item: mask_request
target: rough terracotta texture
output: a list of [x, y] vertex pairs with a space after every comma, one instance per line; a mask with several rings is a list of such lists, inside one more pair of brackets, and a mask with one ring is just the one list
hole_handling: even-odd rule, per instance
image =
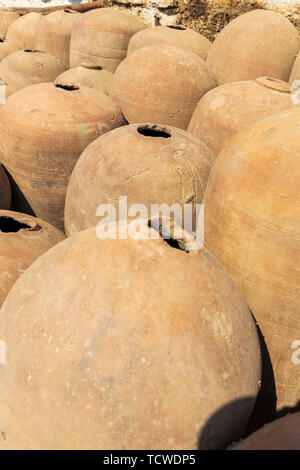
[[198, 102], [205, 93], [216, 86], [217, 82], [204, 61], [198, 55], [175, 46], [167, 45], [158, 45], [144, 48], [137, 50], [128, 56], [120, 65], [115, 73], [111, 93], [112, 98], [118, 103], [129, 123], [152, 122], [187, 129], [191, 117]]
[[266, 425], [261, 429], [253, 434], [249, 437], [235, 446], [233, 450], [300, 450], [300, 412], [298, 412], [284, 417], [271, 423]]
[[238, 132], [252, 124], [268, 116], [290, 108], [293, 106], [292, 98], [289, 85], [285, 82], [267, 77], [261, 77], [252, 81], [245, 81], [229, 83], [213, 89], [206, 94], [204, 96], [197, 105], [188, 128], [188, 132], [205, 142], [208, 146], [216, 155], [221, 151], [228, 139]]
[[[263, 335], [269, 352], [275, 379], [278, 410], [288, 407], [295, 407], [300, 398], [300, 368], [292, 360], [292, 345], [300, 336], [299, 311], [300, 305], [300, 277], [299, 266], [300, 250], [299, 235], [300, 225], [299, 208], [300, 148], [299, 129], [300, 107], [296, 106], [292, 109], [272, 116], [239, 133], [230, 140], [216, 160], [209, 177], [205, 195], [205, 235], [206, 245], [223, 264], [239, 287], [256, 319]], [[272, 395], [272, 377], [266, 380], [266, 386]]]
[[207, 63], [217, 78], [219, 85], [230, 82], [254, 79], [264, 75], [288, 81], [290, 76], [291, 70], [299, 49], [299, 36], [295, 27], [282, 15], [275, 12], [260, 10], [256, 10], [238, 17], [225, 27], [215, 40], [208, 52]]
[[109, 95], [112, 84], [113, 78], [113, 74], [99, 66], [87, 63], [83, 65], [85, 66], [80, 66], [72, 68], [62, 73], [57, 79], [62, 83], [73, 83], [76, 85], [83, 86], [95, 89]]
[[19, 16], [18, 14], [14, 12], [4, 11], [0, 11], [0, 35], [5, 37], [8, 29], [9, 25], [19, 18]]
[[[147, 208], [149, 216], [151, 212], [151, 204], [179, 204], [182, 208], [183, 204], [191, 204], [196, 222], [196, 204], [201, 204], [210, 169], [215, 156], [200, 140], [188, 135], [185, 131], [170, 127], [162, 127], [150, 125], [131, 125], [117, 129], [94, 141], [82, 154], [75, 167], [69, 182], [66, 200], [65, 213], [65, 225], [66, 231], [69, 235], [96, 225], [100, 219], [95, 215], [99, 204], [112, 204], [117, 208], [119, 201], [119, 197], [126, 196], [128, 207], [134, 204], [144, 204]], [[118, 218], [122, 219], [122, 215], [118, 213]]]
[[63, 215], [65, 195], [68, 181], [74, 166], [81, 153], [88, 144], [104, 133], [124, 123], [123, 116], [119, 109], [108, 96], [90, 88], [84, 87], [77, 89], [61, 87], [59, 83], [44, 83], [25, 88], [10, 96], [0, 111], [0, 150], [3, 163], [7, 168], [24, 194], [36, 215], [51, 223], [59, 228], [63, 228]]
[[37, 260], [14, 286], [1, 309], [0, 320], [0, 334], [7, 348], [7, 364], [0, 368], [0, 428], [7, 438], [0, 441], [0, 448], [71, 449], [194, 449], [198, 446], [203, 449], [222, 448], [242, 434], [256, 397], [260, 376], [260, 351], [255, 325], [241, 294], [217, 260], [205, 249], [193, 253], [173, 248], [148, 226], [146, 221], [145, 228], [149, 236], [158, 235], [156, 240], [99, 240], [94, 227], [79, 233], [59, 244]]
[[35, 49], [35, 40], [38, 27], [40, 21], [42, 17], [40, 13], [31, 12], [21, 17], [12, 23], [8, 28], [6, 37], [8, 41], [13, 43], [20, 49]]
[[37, 218], [28, 215], [6, 210], [0, 210], [0, 307], [7, 296], [7, 294], [20, 275], [31, 265], [33, 261], [50, 248], [65, 238], [62, 232], [61, 232], [49, 224]]
[[289, 84], [293, 84], [294, 81], [299, 80], [300, 80], [300, 52], [299, 52], [293, 66], [291, 73], [289, 82], [291, 83]]
[[4, 39], [1, 39], [0, 37], [0, 62], [7, 56], [13, 52], [17, 51], [18, 49], [18, 47], [13, 43]]
[[81, 65], [86, 61], [93, 62], [97, 65], [101, 65], [109, 71], [114, 72], [122, 60], [126, 57], [129, 40], [136, 33], [146, 27], [141, 19], [123, 12], [110, 8], [101, 8], [103, 9], [94, 10], [81, 14], [74, 24], [72, 32], [70, 48], [70, 67]]
[[208, 51], [211, 46], [211, 42], [206, 38], [200, 34], [190, 29], [184, 27], [168, 25], [170, 26], [162, 26], [147, 28], [134, 35], [129, 42], [128, 53], [129, 54], [136, 50], [144, 47], [165, 44], [174, 45], [190, 51], [200, 56], [204, 60], [206, 60]]
[[37, 29], [35, 44], [35, 47], [40, 50], [47, 52], [58, 58], [64, 64], [67, 69], [69, 67], [70, 44], [72, 27], [76, 18], [80, 15], [75, 11], [66, 9], [57, 11], [44, 16], [42, 18]]
[[2, 166], [0, 164], [0, 209], [8, 209], [10, 208], [11, 198], [11, 188], [8, 177], [7, 176]]
[[0, 77], [6, 86], [6, 98], [20, 89], [34, 84], [53, 81], [57, 76], [59, 74], [66, 70], [65, 69], [64, 65], [55, 57], [47, 53], [34, 50], [30, 50], [26, 49], [15, 52], [4, 58], [0, 64]]

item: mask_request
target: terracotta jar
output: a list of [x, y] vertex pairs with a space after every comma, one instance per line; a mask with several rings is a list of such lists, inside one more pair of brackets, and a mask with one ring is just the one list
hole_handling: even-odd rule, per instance
[[100, 65], [110, 71], [114, 72], [122, 60], [126, 57], [129, 40], [136, 33], [146, 27], [140, 18], [112, 8], [99, 8], [80, 15], [74, 24], [71, 37], [70, 54], [70, 67], [78, 66], [88, 61]]
[[292, 85], [296, 80], [300, 80], [300, 53], [299, 53], [294, 63], [290, 77], [289, 83]]
[[10, 172], [34, 211], [36, 215], [51, 223], [59, 228], [63, 228], [63, 215], [65, 195], [68, 181], [71, 173], [76, 162], [85, 147], [99, 136], [110, 130], [123, 124], [124, 120], [121, 112], [108, 96], [90, 88], [62, 85], [57, 82], [34, 85], [23, 89], [10, 96], [0, 111], [0, 149], [3, 163]]
[[156, 231], [159, 224], [150, 230], [147, 219], [142, 226], [149, 239], [99, 240], [94, 227], [79, 233], [59, 244], [41, 257], [25, 272], [9, 293], [0, 315], [0, 332], [8, 353], [5, 367], [0, 367], [0, 405], [1, 427], [7, 438], [0, 441], [0, 448], [77, 449], [202, 449], [222, 448], [241, 436], [256, 398], [260, 376], [260, 351], [255, 324], [242, 296], [224, 269], [206, 249], [195, 252], [185, 252], [190, 238], [182, 236], [180, 248], [172, 246], [177, 234], [171, 230], [173, 239], [163, 240]]
[[[179, 204], [178, 210], [182, 213], [183, 204], [191, 204], [196, 223], [196, 203], [201, 205], [210, 169], [215, 157], [211, 151], [200, 141], [182, 130], [170, 127], [163, 127], [152, 125], [143, 124], [125, 126], [110, 132], [94, 141], [82, 154], [75, 167], [69, 182], [67, 193], [65, 211], [65, 225], [66, 231], [69, 235], [93, 226], [99, 222], [99, 218], [96, 214], [98, 206], [102, 204], [112, 204], [118, 210], [120, 197], [127, 196], [127, 207], [136, 204], [144, 204], [147, 208], [149, 217], [151, 212], [151, 204]], [[123, 219], [124, 214], [118, 213], [118, 218]]]
[[[300, 396], [300, 367], [292, 361], [294, 344], [300, 337], [300, 281], [298, 260], [300, 259], [300, 241], [298, 236], [300, 229], [299, 209], [300, 147], [299, 130], [300, 108], [296, 106], [290, 110], [268, 117], [236, 135], [231, 139], [217, 158], [210, 174], [205, 195], [205, 235], [206, 245], [225, 266], [245, 297], [250, 308], [258, 323], [265, 341], [273, 368], [277, 398], [277, 409], [296, 406]], [[273, 394], [273, 377], [269, 376], [265, 380], [266, 390], [270, 390], [269, 397]]]
[[84, 86], [95, 89], [109, 95], [112, 83], [113, 78], [113, 74], [107, 70], [103, 69], [103, 67], [92, 64], [86, 63], [82, 66], [75, 67], [64, 72], [56, 79], [63, 83], [74, 83], [75, 85]]
[[299, 36], [297, 30], [287, 18], [279, 13], [260, 9], [251, 11], [238, 17], [231, 22], [219, 33], [208, 52], [207, 62], [217, 78], [219, 85], [230, 82], [255, 79], [261, 76], [268, 76], [288, 81], [294, 61], [299, 49]]
[[0, 62], [6, 57], [13, 52], [14, 52], [18, 50], [18, 47], [13, 43], [9, 41], [8, 41], [2, 37], [0, 37]]
[[11, 11], [7, 11], [3, 10], [5, 11], [0, 11], [0, 35], [3, 35], [5, 38], [9, 25], [19, 18], [19, 15], [15, 12]]
[[67, 9], [65, 10], [59, 10], [44, 16], [42, 18], [37, 29], [35, 45], [36, 48], [47, 52], [58, 58], [68, 69], [69, 67], [70, 44], [72, 27], [75, 20], [79, 15], [76, 11]]
[[2, 166], [0, 164], [0, 209], [8, 209], [10, 208], [11, 198], [11, 188], [8, 177], [7, 176]]
[[6, 297], [8, 292], [19, 277], [33, 262], [37, 258], [51, 247], [65, 238], [63, 233], [44, 221], [28, 215], [6, 210], [0, 210], [0, 307]]
[[220, 152], [229, 138], [241, 130], [268, 116], [290, 108], [293, 106], [290, 87], [286, 82], [268, 77], [261, 77], [255, 80], [229, 83], [216, 88], [210, 91], [201, 99], [196, 108], [188, 128], [188, 132], [199, 138], [208, 145], [216, 155]]
[[42, 16], [40, 13], [31, 12], [22, 16], [11, 24], [8, 28], [6, 38], [8, 40], [16, 45], [18, 49], [35, 49], [35, 40], [38, 27]]
[[27, 50], [18, 51], [11, 54], [4, 58], [0, 64], [0, 77], [6, 86], [6, 98], [20, 89], [34, 84], [53, 81], [59, 73], [62, 73], [65, 69], [64, 65], [57, 59], [53, 56], [47, 53], [35, 50], [25, 49]]
[[264, 427], [236, 445], [233, 449], [236, 450], [300, 450], [300, 411], [286, 416], [271, 423], [264, 426]]
[[208, 51], [211, 46], [211, 42], [205, 37], [196, 31], [180, 26], [175, 26], [172, 25], [168, 26], [160, 26], [147, 28], [135, 34], [130, 40], [128, 48], [128, 55], [136, 50], [144, 47], [165, 44], [177, 46], [192, 52], [200, 56], [204, 60], [206, 60]]
[[187, 129], [191, 117], [198, 102], [205, 93], [218, 85], [213, 76], [203, 60], [195, 54], [175, 46], [165, 45], [147, 47], [137, 50], [128, 56], [120, 65], [115, 73], [111, 93], [112, 98], [119, 104], [126, 118], [129, 123], [152, 122]]

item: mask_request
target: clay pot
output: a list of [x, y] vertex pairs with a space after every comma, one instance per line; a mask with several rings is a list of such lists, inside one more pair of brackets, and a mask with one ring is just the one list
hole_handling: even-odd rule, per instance
[[[269, 353], [274, 373], [277, 397], [277, 409], [296, 406], [300, 396], [300, 368], [292, 362], [293, 345], [300, 337], [300, 286], [299, 267], [295, 260], [300, 260], [300, 241], [297, 235], [300, 229], [299, 208], [300, 149], [299, 130], [300, 108], [296, 106], [292, 109], [272, 116], [239, 133], [231, 139], [217, 158], [210, 174], [205, 195], [205, 235], [206, 245], [225, 266], [245, 297], [250, 308], [258, 322]], [[272, 376], [266, 378], [266, 395], [272, 396], [273, 392]]]
[[45, 51], [51, 54], [57, 58], [69, 69], [69, 64], [70, 44], [72, 27], [75, 20], [79, 14], [75, 11], [65, 9], [67, 10], [62, 10], [56, 11], [47, 15], [43, 16], [39, 24], [37, 31], [35, 46], [37, 49]]
[[15, 44], [0, 37], [0, 62], [6, 57], [10, 54], [18, 50], [18, 48]]
[[64, 65], [57, 59], [53, 56], [47, 53], [35, 50], [26, 50], [14, 52], [5, 58], [0, 64], [0, 77], [6, 86], [6, 98], [20, 89], [34, 84], [53, 81], [59, 73], [62, 73], [65, 69]]
[[31, 216], [11, 211], [0, 210], [0, 307], [6, 297], [8, 292], [19, 277], [33, 262], [37, 258], [51, 247], [65, 238], [62, 232], [61, 232], [49, 224], [41, 220]]
[[217, 85], [216, 81], [203, 60], [195, 54], [175, 46], [161, 45], [139, 49], [128, 56], [120, 65], [115, 73], [111, 93], [112, 98], [118, 103], [129, 123], [152, 122], [187, 129], [191, 117], [198, 102], [205, 93]]
[[79, 66], [68, 70], [61, 74], [57, 79], [62, 83], [73, 83], [76, 85], [83, 86], [95, 89], [109, 95], [112, 83], [113, 77], [112, 73], [104, 69], [100, 66], [95, 65], [86, 63], [84, 66]]
[[207, 63], [217, 78], [219, 85], [230, 82], [255, 79], [261, 76], [268, 76], [288, 81], [294, 61], [299, 49], [299, 35], [292, 23], [284, 16], [277, 12], [262, 10], [253, 10], [238, 17], [228, 24], [216, 38], [208, 52]]
[[[180, 249], [172, 247], [173, 240], [163, 240], [154, 229], [149, 228], [146, 220], [143, 226], [149, 239], [99, 240], [94, 228], [83, 231], [59, 244], [41, 257], [25, 272], [10, 292], [1, 310], [0, 321], [1, 337], [8, 351], [6, 365], [0, 368], [0, 403], [1, 429], [7, 440], [0, 440], [0, 448], [73, 449], [194, 449], [198, 446], [204, 449], [220, 448], [242, 434], [256, 397], [260, 375], [259, 345], [255, 325], [243, 298], [223, 268], [206, 249], [191, 253], [185, 251], [187, 238], [183, 237]], [[222, 419], [215, 419], [221, 409]]]
[[[163, 128], [158, 126], [140, 124], [127, 126], [114, 130], [99, 138], [85, 149], [75, 167], [69, 182], [66, 200], [65, 213], [65, 224], [66, 232], [70, 235], [98, 224], [99, 218], [96, 214], [98, 206], [102, 204], [113, 204], [117, 209], [119, 205], [119, 197], [127, 195], [127, 203], [128, 207], [134, 204], [144, 204], [147, 208], [149, 217], [151, 213], [151, 204], [178, 204], [182, 209], [184, 204], [191, 204], [196, 222], [196, 203], [201, 205], [210, 169], [215, 157], [211, 151], [200, 141], [188, 135], [185, 131], [170, 127]], [[118, 218], [123, 219], [122, 215], [118, 213]]]
[[19, 18], [19, 16], [16, 12], [10, 11], [0, 11], [0, 35], [3, 35], [5, 38], [9, 25]]
[[35, 49], [35, 40], [38, 27], [42, 16], [40, 13], [31, 12], [23, 16], [22, 16], [10, 25], [7, 31], [7, 40], [15, 44], [18, 49]]
[[290, 108], [293, 106], [290, 87], [286, 82], [268, 77], [261, 77], [255, 80], [229, 83], [216, 88], [210, 91], [201, 99], [196, 108], [188, 128], [188, 132], [197, 137], [207, 144], [216, 155], [220, 152], [229, 138], [241, 130], [268, 116]]
[[299, 80], [300, 80], [300, 53], [299, 53], [294, 63], [290, 77], [289, 83], [292, 85], [294, 81]]
[[284, 417], [264, 426], [264, 427], [236, 445], [233, 449], [236, 450], [300, 450], [300, 412], [298, 412]]
[[71, 37], [70, 52], [70, 67], [75, 67], [81, 65], [85, 62], [89, 61], [101, 66], [109, 71], [114, 72], [122, 60], [126, 57], [129, 40], [136, 33], [146, 27], [140, 18], [112, 8], [102, 8], [81, 14], [74, 24]]
[[211, 42], [201, 34], [193, 30], [180, 26], [171, 26], [160, 26], [147, 28], [135, 34], [130, 40], [128, 48], [128, 54], [129, 54], [140, 48], [157, 45], [166, 44], [177, 46], [194, 53], [200, 56], [204, 60], [206, 60], [208, 50], [211, 46]]
[[122, 113], [109, 97], [91, 88], [70, 86], [50, 83], [44, 83], [25, 88], [12, 95], [2, 107], [0, 111], [0, 147], [3, 162], [22, 191], [37, 216], [41, 217], [59, 228], [63, 227], [63, 212], [66, 189], [69, 177], [77, 160], [85, 147], [99, 136], [112, 129], [124, 123]]
[[11, 200], [11, 189], [10, 185], [9, 180], [2, 166], [0, 164], [0, 209], [8, 209], [10, 208]]

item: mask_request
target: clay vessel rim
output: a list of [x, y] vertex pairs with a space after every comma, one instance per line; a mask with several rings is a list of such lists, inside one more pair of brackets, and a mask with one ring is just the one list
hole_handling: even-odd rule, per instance
[[288, 83], [282, 80], [275, 78], [267, 76], [263, 76], [263, 77], [256, 78], [256, 82], [260, 85], [279, 91], [290, 93], [291, 91], [290, 87]]
[[25, 233], [40, 232], [42, 229], [41, 225], [22, 214], [21, 213], [19, 217], [15, 214], [0, 214], [0, 235], [12, 235], [10, 234], [18, 235], [22, 235]]
[[41, 50], [35, 49], [23, 49], [23, 52], [30, 53], [46, 53], [46, 52]]
[[83, 62], [81, 65], [81, 67], [89, 69], [97, 70], [102, 71], [100, 70], [104, 70], [102, 66], [92, 63], [87, 62]]
[[158, 124], [142, 124], [137, 127], [136, 131], [141, 135], [148, 138], [148, 137], [155, 138], [170, 138], [172, 135], [170, 130], [166, 127], [157, 125]]
[[186, 31], [187, 29], [186, 27], [179, 25], [166, 25], [166, 27], [172, 29], [180, 31]]
[[81, 88], [80, 87], [79, 85], [72, 82], [54, 81], [53, 83], [55, 87], [62, 89], [66, 91], [77, 91]]
[[[173, 216], [165, 216], [161, 214], [147, 218], [137, 219], [138, 225], [139, 227], [144, 226], [148, 233], [146, 237], [144, 236], [145, 232], [140, 230], [141, 237], [137, 236], [136, 240], [143, 240], [148, 239], [157, 240], [172, 249], [177, 249], [185, 254], [190, 256], [199, 254], [201, 247], [197, 248], [197, 241], [195, 237], [177, 224]], [[119, 223], [119, 228], [123, 225], [128, 225], [128, 221], [120, 220]], [[135, 223], [134, 219], [131, 223]]]

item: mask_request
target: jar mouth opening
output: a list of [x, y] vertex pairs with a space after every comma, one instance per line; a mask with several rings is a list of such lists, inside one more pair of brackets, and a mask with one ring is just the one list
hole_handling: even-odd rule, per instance
[[71, 84], [55, 83], [54, 82], [55, 87], [63, 89], [67, 91], [74, 91], [79, 90], [80, 87], [77, 85]]
[[67, 9], [67, 8], [63, 10], [65, 13], [73, 14], [78, 12], [71, 9]]
[[103, 67], [99, 65], [90, 63], [82, 63], [82, 67], [84, 68], [96, 70], [103, 70]]
[[282, 80], [272, 77], [267, 76], [263, 76], [256, 79], [255, 81], [259, 84], [268, 88], [287, 93], [290, 93], [291, 91], [290, 85], [286, 82]]
[[12, 216], [4, 215], [6, 216], [0, 216], [0, 232], [3, 233], [17, 233], [22, 230], [24, 229], [28, 231], [37, 231], [43, 229], [40, 225], [36, 223], [32, 224], [27, 223], [28, 221], [23, 220], [25, 221], [18, 220]]
[[178, 225], [174, 217], [168, 216], [159, 215], [155, 215], [147, 220], [147, 225], [149, 229], [154, 230], [163, 241], [173, 249], [177, 249], [184, 252], [188, 254], [191, 253], [197, 254], [198, 250], [196, 245], [196, 240], [193, 235], [188, 232], [182, 228], [180, 224]]
[[177, 25], [167, 25], [168, 28], [178, 30], [183, 31], [187, 29], [186, 27]]
[[169, 138], [171, 137], [171, 133], [165, 128], [154, 125], [145, 124], [138, 127], [137, 130], [138, 133], [146, 137], [161, 138]]
[[45, 53], [45, 52], [40, 50], [34, 49], [24, 49], [23, 51], [27, 53], [37, 53], [37, 52], [41, 53]]

